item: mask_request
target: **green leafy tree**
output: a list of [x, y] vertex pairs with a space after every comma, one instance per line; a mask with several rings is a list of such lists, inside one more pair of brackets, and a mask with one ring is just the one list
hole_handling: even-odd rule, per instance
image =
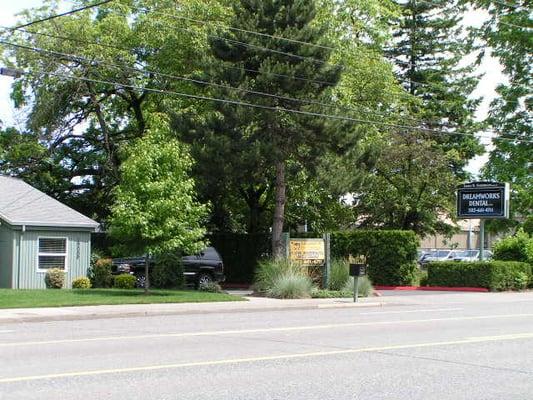
[[490, 17], [481, 29], [475, 33], [491, 48], [492, 55], [498, 58], [503, 67], [503, 71], [508, 81], [497, 86], [497, 98], [492, 102], [489, 116], [487, 121], [496, 133], [493, 150], [483, 172], [485, 178], [493, 180], [511, 183], [512, 190], [511, 203], [511, 221], [495, 221], [489, 225], [492, 230], [504, 230], [522, 223], [527, 224], [533, 212], [533, 165], [531, 161], [533, 152], [533, 130], [531, 122], [531, 115], [533, 107], [533, 98], [531, 90], [533, 83], [532, 57], [533, 45], [531, 31], [533, 24], [530, 3], [517, 1], [508, 3], [480, 0], [473, 3], [487, 10]]
[[[196, 200], [194, 180], [189, 176], [192, 160], [184, 146], [170, 136], [165, 122], [157, 121], [144, 138], [138, 140], [132, 145], [127, 158], [122, 165], [120, 171], [123, 178], [115, 193], [116, 199], [111, 209], [110, 234], [119, 241], [122, 252], [128, 254], [150, 254], [155, 256], [178, 250], [191, 253], [199, 252], [205, 244], [203, 240], [205, 233], [203, 223], [209, 208]], [[149, 288], [148, 262], [146, 264], [145, 276], [146, 280], [145, 289]]]
[[[406, 2], [396, 2], [401, 9], [400, 26], [395, 30], [393, 43], [389, 53], [391, 58], [397, 65], [398, 76], [406, 91], [419, 101], [409, 103], [410, 113], [420, 121], [409, 124], [417, 127], [438, 130], [444, 133], [433, 135], [432, 139], [443, 151], [450, 154], [451, 167], [456, 175], [463, 178], [466, 176], [463, 170], [469, 159], [483, 151], [473, 135], [482, 128], [474, 119], [479, 100], [470, 98], [478, 83], [478, 77], [474, 75], [475, 62], [464, 65], [464, 57], [474, 50], [473, 43], [461, 23], [466, 7], [461, 0], [410, 0]], [[454, 132], [461, 133], [454, 136]]]
[[453, 229], [451, 225], [442, 221], [442, 217], [450, 215], [454, 207], [454, 194], [457, 181], [449, 167], [450, 161], [428, 141], [422, 141], [413, 134], [398, 134], [387, 140], [377, 162], [371, 173], [364, 181], [365, 190], [355, 194], [355, 204], [359, 217], [358, 224], [362, 227], [411, 230], [423, 236], [437, 232], [450, 233]]

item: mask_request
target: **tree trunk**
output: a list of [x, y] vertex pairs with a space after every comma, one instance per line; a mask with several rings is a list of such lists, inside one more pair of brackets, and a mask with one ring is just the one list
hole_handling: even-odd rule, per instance
[[145, 276], [144, 293], [146, 296], [149, 292], [150, 285], [149, 278], [149, 256], [145, 256]]
[[279, 259], [284, 257], [283, 235], [284, 218], [286, 199], [285, 165], [284, 161], [279, 161], [276, 165], [275, 196], [275, 205], [272, 229], [272, 254], [275, 259]]

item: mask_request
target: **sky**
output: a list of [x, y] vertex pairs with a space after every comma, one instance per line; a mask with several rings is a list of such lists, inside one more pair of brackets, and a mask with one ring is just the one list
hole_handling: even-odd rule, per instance
[[[476, 90], [473, 94], [474, 97], [483, 97], [484, 100], [477, 113], [477, 118], [482, 121], [487, 115], [490, 102], [495, 96], [495, 89], [498, 83], [505, 81], [501, 71], [502, 69], [498, 61], [490, 57], [486, 57], [484, 61], [478, 70], [483, 76]], [[11, 78], [0, 76], [0, 120], [5, 126], [12, 125], [21, 129], [24, 124], [24, 118], [23, 113], [15, 109], [12, 102], [9, 97], [10, 87], [12, 82]], [[25, 9], [37, 7], [42, 4], [42, 0], [25, 0], [9, 1], [1, 0], [1, 4], [0, 21], [0, 26], [13, 26], [17, 21], [16, 14]], [[471, 11], [466, 15], [464, 23], [469, 26], [480, 26], [483, 21], [486, 17], [485, 13], [481, 11]], [[475, 158], [468, 165], [467, 170], [476, 176], [481, 168], [488, 160], [488, 153]], [[487, 151], [491, 150], [490, 139], [484, 138], [480, 142], [485, 145]], [[67, 1], [63, 1], [65, 10], [72, 8], [71, 2]]]

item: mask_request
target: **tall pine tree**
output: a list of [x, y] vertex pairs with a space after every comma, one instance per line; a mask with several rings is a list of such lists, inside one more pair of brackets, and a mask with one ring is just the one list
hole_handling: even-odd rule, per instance
[[[411, 105], [413, 114], [421, 121], [413, 124], [419, 127], [442, 131], [442, 134], [431, 134], [431, 138], [446, 152], [452, 161], [450, 166], [458, 177], [464, 177], [463, 168], [471, 158], [482, 150], [473, 135], [480, 128], [473, 118], [479, 100], [469, 98], [478, 83], [478, 78], [473, 75], [474, 67], [473, 62], [465, 66], [464, 57], [473, 50], [473, 46], [461, 22], [466, 7], [461, 0], [409, 0], [408, 3], [396, 1], [403, 12], [394, 36], [393, 46], [388, 53], [397, 66], [398, 77], [407, 92], [419, 100]], [[462, 134], [453, 135], [454, 131]]]
[[[271, 187], [274, 197], [274, 206], [272, 226], [272, 247], [275, 258], [282, 255], [282, 236], [287, 198], [288, 167], [294, 168], [310, 166], [339, 141], [335, 139], [335, 133], [341, 133], [343, 129], [332, 129], [325, 119], [279, 110], [284, 108], [299, 111], [325, 111], [312, 105], [288, 99], [293, 98], [327, 101], [329, 89], [335, 86], [340, 78], [342, 68], [328, 63], [332, 52], [324, 41], [326, 28], [317, 22], [315, 0], [241, 0], [234, 3], [234, 17], [230, 25], [236, 29], [219, 31], [216, 36], [211, 36], [211, 47], [214, 58], [212, 69], [208, 73], [212, 81], [236, 88], [269, 93], [275, 96], [261, 96], [240, 90], [226, 89], [213, 90], [212, 94], [225, 99], [256, 104], [270, 109], [254, 108], [222, 103], [216, 105], [216, 130], [230, 141], [239, 156], [232, 159], [243, 170], [250, 169], [255, 172], [247, 174], [256, 178], [257, 187], [261, 193]], [[270, 36], [252, 34], [245, 31], [251, 31]]]

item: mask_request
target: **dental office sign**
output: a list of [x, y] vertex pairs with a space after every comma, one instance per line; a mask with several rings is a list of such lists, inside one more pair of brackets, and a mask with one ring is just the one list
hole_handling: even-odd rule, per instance
[[500, 218], [509, 218], [509, 206], [510, 188], [508, 183], [486, 182], [473, 182], [460, 185], [457, 192], [457, 214], [459, 218], [477, 218], [481, 219]]

